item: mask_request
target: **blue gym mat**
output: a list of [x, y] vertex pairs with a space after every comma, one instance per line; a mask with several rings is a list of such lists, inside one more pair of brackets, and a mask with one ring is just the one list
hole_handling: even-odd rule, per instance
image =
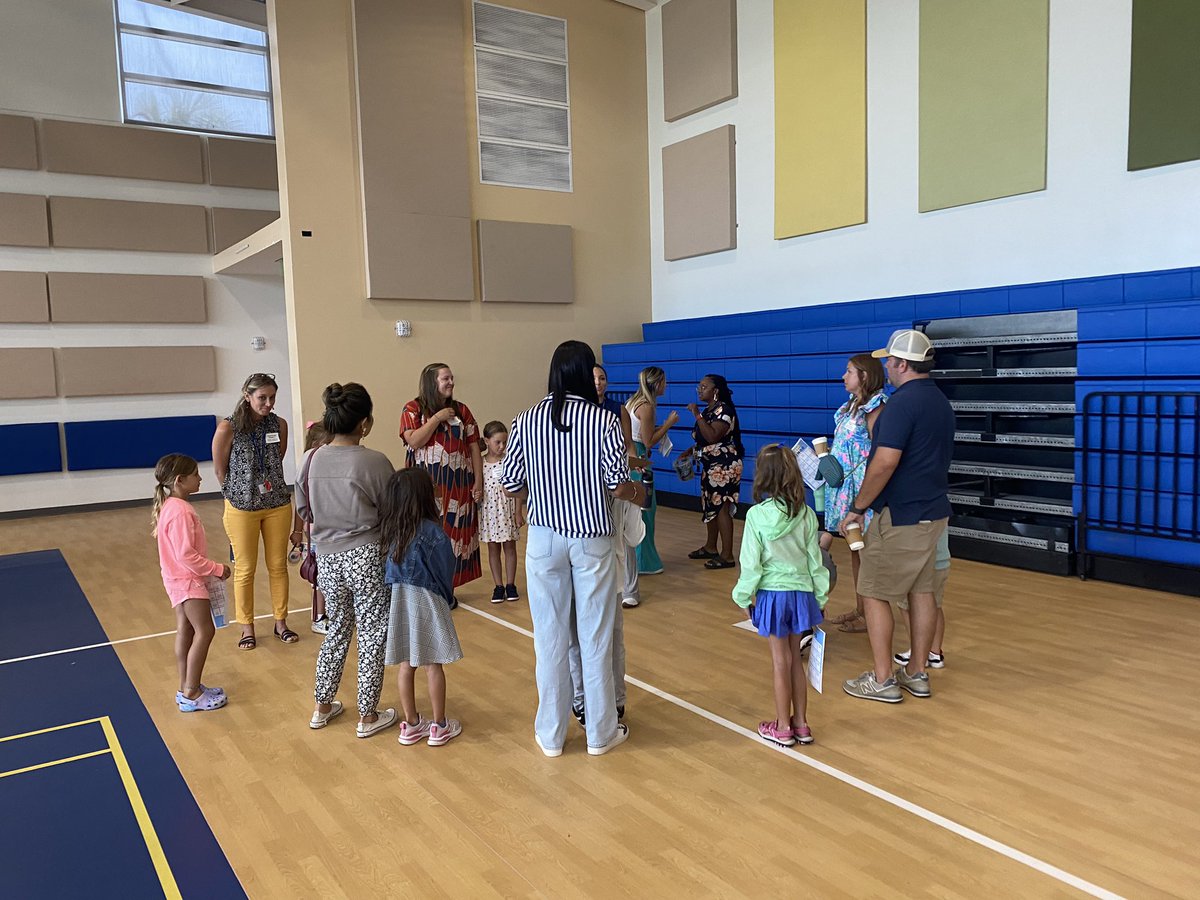
[[[104, 647], [10, 663], [2, 661], [109, 640], [59, 550], [49, 550], [0, 557], [0, 614], [9, 625], [0, 631], [0, 849], [3, 896], [27, 898], [98, 897], [163, 897], [245, 898], [244, 892], [113, 648]], [[174, 674], [174, 665], [164, 661], [164, 672]]]

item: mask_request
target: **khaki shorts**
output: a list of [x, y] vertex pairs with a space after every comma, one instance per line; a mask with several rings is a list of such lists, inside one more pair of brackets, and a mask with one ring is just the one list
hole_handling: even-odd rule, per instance
[[949, 522], [945, 518], [909, 526], [892, 526], [890, 508], [886, 508], [874, 518], [864, 537], [865, 547], [860, 553], [860, 567], [857, 588], [859, 594], [897, 604], [906, 602], [909, 593], [935, 593], [935, 569], [937, 541]]
[[[949, 576], [949, 565], [946, 568], [934, 570], [934, 594], [936, 607], [940, 609], [943, 605], [945, 587]], [[896, 606], [902, 610], [907, 610], [909, 606], [907, 597], [902, 600], [896, 601]]]

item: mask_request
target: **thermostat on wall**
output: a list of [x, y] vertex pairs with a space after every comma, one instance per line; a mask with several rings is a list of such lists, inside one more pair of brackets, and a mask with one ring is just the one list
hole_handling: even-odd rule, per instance
[[412, 326], [410, 320], [397, 320], [395, 323], [395, 334], [399, 337], [407, 337], [412, 335]]
[[250, 344], [252, 349], [258, 351], [265, 349], [266, 343], [265, 337], [260, 336], [256, 336], [251, 338]]

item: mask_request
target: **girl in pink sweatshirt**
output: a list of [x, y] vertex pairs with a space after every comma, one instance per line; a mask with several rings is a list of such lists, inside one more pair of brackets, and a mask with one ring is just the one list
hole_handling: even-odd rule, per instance
[[210, 611], [207, 577], [229, 578], [230, 567], [207, 558], [207, 547], [204, 527], [187, 498], [199, 490], [201, 479], [196, 460], [182, 454], [168, 454], [159, 460], [155, 469], [156, 484], [152, 513], [153, 533], [157, 539], [163, 582], [175, 612], [177, 627], [175, 649], [180, 680], [176, 701], [181, 712], [216, 710], [227, 703], [223, 689], [205, 687], [201, 682], [202, 671], [215, 630]]

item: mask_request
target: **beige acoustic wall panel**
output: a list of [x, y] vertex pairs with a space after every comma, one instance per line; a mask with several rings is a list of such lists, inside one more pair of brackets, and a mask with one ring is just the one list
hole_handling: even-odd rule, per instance
[[736, 0], [675, 0], [664, 5], [661, 12], [664, 101], [664, 119], [674, 121], [738, 95], [737, 58]]
[[[474, 298], [470, 189], [472, 175], [468, 150], [465, 57], [466, 40], [463, 3], [420, 0], [354, 0], [355, 55], [368, 298], [469, 300]], [[405, 247], [395, 241], [413, 236], [419, 243]], [[451, 242], [445, 246], [432, 246], [435, 241]]]
[[214, 185], [251, 188], [278, 191], [278, 175], [275, 143], [270, 141], [242, 140], [208, 137], [209, 182]]
[[47, 275], [42, 272], [7, 272], [0, 272], [0, 323], [45, 323], [50, 321], [47, 297]]
[[51, 272], [48, 276], [51, 320], [57, 323], [202, 323], [207, 321], [204, 278], [197, 276], [110, 274]]
[[0, 115], [0, 168], [35, 170], [39, 168], [39, 161], [36, 132], [36, 121], [30, 117], [11, 115]]
[[280, 218], [279, 211], [221, 208], [211, 209], [215, 253], [234, 245], [260, 229]]
[[34, 247], [46, 247], [50, 246], [46, 198], [40, 195], [10, 194], [0, 193], [0, 245]]
[[209, 253], [208, 216], [205, 206], [71, 197], [50, 197], [50, 212], [54, 247], [162, 252]]
[[677, 260], [736, 248], [735, 132], [733, 125], [728, 125], [662, 148], [664, 254], [665, 260]]
[[60, 393], [65, 397], [138, 395], [203, 392], [208, 393], [216, 390], [215, 351], [211, 346], [60, 348], [55, 351]]
[[482, 297], [483, 302], [516, 302], [569, 303], [575, 300], [572, 226], [487, 220], [480, 220], [478, 224]]
[[49, 348], [0, 348], [0, 398], [5, 400], [55, 397], [57, 393], [56, 384], [54, 351]]
[[108, 125], [47, 119], [41, 122], [43, 160], [47, 170], [53, 172], [200, 184], [204, 182], [202, 138], [196, 135], [119, 125]]

